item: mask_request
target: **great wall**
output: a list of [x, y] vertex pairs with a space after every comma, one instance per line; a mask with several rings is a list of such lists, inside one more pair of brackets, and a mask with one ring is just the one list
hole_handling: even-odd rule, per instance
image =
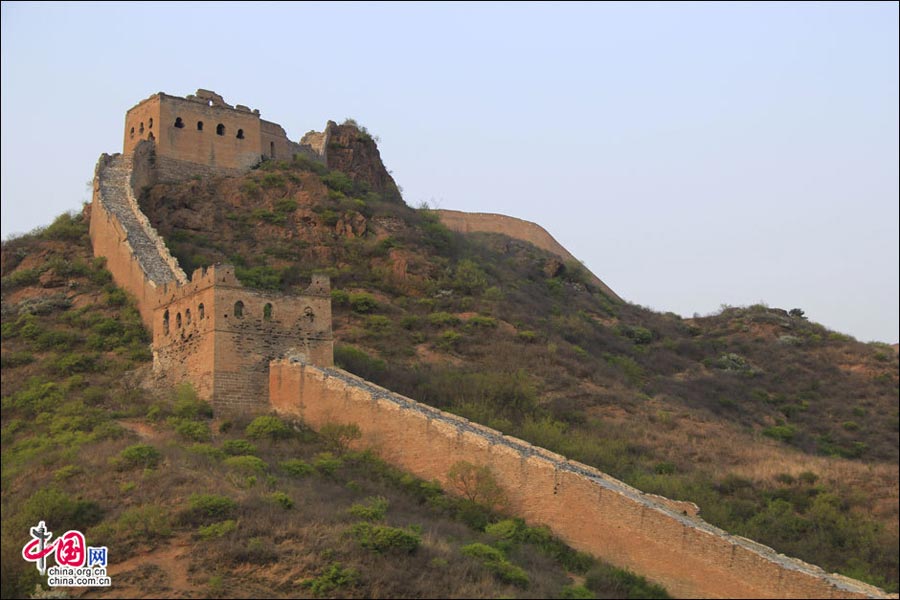
[[[261, 119], [258, 111], [228, 104], [215, 92], [200, 90], [184, 99], [158, 92], [127, 111], [122, 154], [102, 155], [95, 170], [90, 231], [95, 256], [104, 256], [115, 282], [133, 295], [144, 323], [151, 332], [155, 374], [167, 383], [190, 382], [217, 411], [274, 412], [318, 428], [328, 423], [356, 423], [364, 436], [358, 443], [377, 451], [384, 459], [424, 479], [445, 482], [451, 465], [460, 460], [489, 466], [508, 495], [510, 511], [532, 523], [546, 525], [570, 545], [658, 582], [678, 597], [829, 598], [898, 598], [877, 588], [779, 554], [766, 546], [729, 534], [702, 521], [693, 505], [645, 494], [590, 467], [394, 393], [334, 367], [329, 278], [316, 276], [302, 295], [272, 294], [244, 288], [227, 264], [198, 269], [188, 278], [140, 209], [136, 196], [147, 185], [196, 177], [241, 175], [264, 158], [291, 159], [295, 153], [378, 183], [384, 189], [397, 189], [379, 161], [377, 168], [345, 153], [329, 156], [329, 137], [340, 134], [339, 126], [330, 121], [323, 132], [309, 132], [298, 142], [290, 142], [281, 126]], [[534, 244], [567, 260], [575, 259], [540, 226], [510, 217], [442, 211], [441, 219], [455, 231], [502, 233]], [[600, 279], [596, 281], [613, 298], [618, 298]]]

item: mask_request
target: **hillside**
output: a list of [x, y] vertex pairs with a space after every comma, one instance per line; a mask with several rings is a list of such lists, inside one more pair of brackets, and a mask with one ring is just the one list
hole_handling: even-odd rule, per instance
[[[140, 205], [185, 269], [229, 261], [245, 286], [299, 292], [314, 272], [331, 275], [337, 364], [375, 383], [585, 462], [648, 492], [697, 503], [706, 521], [819, 565], [896, 591], [898, 574], [898, 359], [894, 347], [858, 342], [805, 319], [801, 309], [726, 306], [716, 315], [688, 320], [622, 302], [606, 292], [578, 263], [501, 234], [451, 232], [433, 211], [405, 206], [368, 133], [346, 123], [331, 140], [332, 170], [310, 160], [267, 161], [243, 177], [199, 178], [144, 188]], [[501, 519], [386, 466], [368, 454], [347, 452], [339, 441], [273, 422], [215, 418], [189, 389], [164, 390], [149, 376], [148, 338], [133, 307], [91, 253], [83, 219], [63, 216], [44, 231], [3, 244], [3, 596], [22, 594], [35, 582], [36, 571], [19, 559], [22, 532], [48, 511], [64, 515], [126, 562], [114, 574], [136, 595], [198, 595], [492, 596], [657, 595], [663, 592], [569, 550], [543, 532]], [[374, 548], [372, 518], [390, 546]]]
[[600, 468], [645, 491], [697, 502], [707, 521], [817, 564], [893, 588], [897, 580], [898, 360], [890, 346], [861, 343], [805, 319], [800, 309], [788, 311], [763, 306], [729, 307], [710, 317], [685, 319], [613, 300], [598, 290], [582, 268], [521, 241], [494, 234], [457, 235], [445, 228], [433, 212], [413, 209], [373, 191], [365, 182], [305, 161], [269, 162], [244, 178], [197, 181], [146, 189], [140, 204], [186, 268], [230, 261], [245, 285], [290, 290], [314, 271], [332, 276], [338, 364], [398, 392], [486, 424]]
[[344, 432], [318, 435], [307, 429], [293, 429], [276, 417], [217, 419], [189, 387], [160, 388], [150, 375], [148, 337], [129, 298], [113, 284], [102, 259], [93, 259], [83, 218], [63, 215], [45, 230], [4, 243], [2, 257], [2, 598], [26, 597], [40, 580], [36, 569], [20, 557], [30, 526], [51, 517], [55, 531], [83, 530], [90, 545], [108, 545], [112, 588], [72, 589], [74, 596], [107, 597], [589, 597], [667, 597], [664, 590], [634, 575], [574, 552], [542, 529], [500, 517], [472, 502], [453, 499], [436, 486], [390, 467], [367, 452], [348, 452]]

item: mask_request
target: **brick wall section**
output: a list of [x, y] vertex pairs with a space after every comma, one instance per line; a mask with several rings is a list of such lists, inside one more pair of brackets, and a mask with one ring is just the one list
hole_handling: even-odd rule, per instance
[[[268, 409], [269, 364], [273, 359], [290, 356], [326, 366], [333, 365], [333, 340], [331, 330], [330, 284], [327, 277], [316, 276], [302, 295], [266, 293], [243, 287], [234, 275], [234, 269], [227, 265], [218, 265], [193, 272], [189, 284], [162, 286], [153, 319], [154, 371], [173, 385], [185, 381], [193, 384], [202, 398], [211, 400], [218, 411], [247, 413], [260, 412]], [[241, 306], [241, 316], [234, 313], [238, 302]]]
[[455, 462], [463, 460], [489, 466], [508, 495], [511, 512], [531, 522], [545, 524], [574, 548], [586, 551], [612, 563], [633, 570], [661, 584], [677, 597], [841, 598], [890, 597], [877, 588], [837, 575], [828, 575], [819, 568], [778, 554], [769, 548], [720, 530], [695, 517], [690, 517], [594, 469], [509, 436], [397, 395], [338, 369], [316, 367], [282, 359], [270, 365], [270, 401], [280, 415], [299, 418], [316, 429], [329, 422], [357, 424], [364, 434], [359, 446], [374, 448], [385, 460], [426, 480], [436, 479], [447, 485], [446, 474]]
[[95, 255], [107, 257], [107, 266], [117, 284], [137, 297], [139, 310], [145, 323], [150, 327], [152, 323], [152, 310], [157, 301], [159, 286], [169, 282], [186, 282], [186, 277], [166, 248], [163, 241], [138, 207], [131, 188], [131, 158], [119, 154], [110, 156], [103, 154], [98, 162], [95, 172], [90, 234]]
[[[480, 232], [501, 234], [530, 243], [537, 247], [554, 254], [568, 261], [580, 262], [542, 227], [535, 223], [516, 218], [503, 215], [486, 213], [472, 213], [450, 210], [435, 210], [441, 221], [448, 229], [462, 233]], [[600, 279], [584, 267], [594, 284], [605, 294], [611, 298], [622, 301], [620, 297]]]

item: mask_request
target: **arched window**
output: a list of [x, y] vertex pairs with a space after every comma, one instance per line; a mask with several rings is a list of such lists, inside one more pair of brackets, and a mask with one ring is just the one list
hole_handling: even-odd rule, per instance
[[155, 140], [155, 137], [153, 133], [151, 131], [148, 136], [148, 140], [153, 141]]
[[181, 117], [177, 117], [174, 126], [177, 128], [182, 128], [185, 126]]
[[216, 130], [217, 135], [221, 136], [225, 135], [225, 128], [224, 124], [218, 124]]
[[152, 129], [153, 125], [153, 120], [154, 119], [150, 118], [148, 124], [148, 128], [151, 129]]
[[141, 122], [139, 128], [139, 134], [143, 134], [144, 130], [144, 124], [145, 123]]
[[203, 303], [200, 303], [198, 307], [199, 319], [201, 320], [205, 318], [205, 308]]
[[270, 321], [272, 318], [272, 312], [273, 308], [271, 303], [265, 303], [263, 311], [263, 317], [265, 321]]
[[180, 312], [176, 314], [176, 328], [180, 329], [182, 326], [182, 317]]
[[238, 318], [243, 318], [244, 304], [242, 301], [237, 301], [234, 305], [233, 315]]
[[198, 131], [202, 131], [203, 129], [203, 121], [198, 121], [197, 124], [197, 129]]
[[275, 156], [275, 146], [274, 142], [270, 142], [270, 155], [273, 159]]
[[236, 137], [239, 139], [244, 139], [244, 134], [243, 129], [238, 129]]
[[133, 138], [135, 133], [135, 128], [133, 127], [131, 127], [130, 132], [130, 137]]
[[163, 315], [163, 331], [165, 335], [169, 335], [169, 312], [170, 311], [166, 310]]
[[190, 309], [186, 309], [185, 314], [186, 325], [190, 325], [192, 321], [192, 318]]

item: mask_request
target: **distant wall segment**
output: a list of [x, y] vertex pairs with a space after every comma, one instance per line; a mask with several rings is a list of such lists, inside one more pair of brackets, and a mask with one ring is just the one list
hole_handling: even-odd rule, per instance
[[[541, 226], [532, 222], [504, 215], [485, 213], [473, 213], [451, 210], [434, 210], [444, 225], [450, 230], [462, 233], [473, 233], [477, 232], [502, 234], [512, 238], [528, 242], [539, 248], [556, 255], [565, 260], [581, 264], [569, 251], [558, 242]], [[615, 300], [623, 301], [614, 291], [595, 275], [588, 271], [593, 283], [605, 294]]]
[[344, 371], [282, 360], [271, 363], [269, 388], [272, 408], [282, 416], [299, 418], [316, 430], [327, 423], [355, 423], [364, 434], [360, 444], [375, 449], [385, 460], [424, 479], [436, 479], [446, 485], [448, 471], [458, 460], [489, 466], [509, 497], [510, 511], [532, 523], [545, 524], [570, 545], [622, 567], [627, 567], [665, 586], [677, 597], [812, 598], [891, 598], [875, 587], [836, 575], [830, 575], [815, 566], [780, 555], [769, 548], [729, 534], [679, 510], [679, 503], [660, 501], [590, 467], [368, 383]]

